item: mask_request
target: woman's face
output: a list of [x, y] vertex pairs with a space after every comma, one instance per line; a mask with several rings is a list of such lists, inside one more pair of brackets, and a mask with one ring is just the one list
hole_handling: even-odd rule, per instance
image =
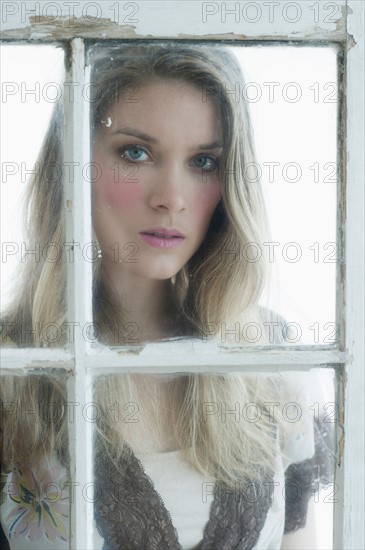
[[94, 135], [93, 159], [99, 167], [100, 178], [93, 185], [93, 223], [102, 251], [104, 265], [120, 267], [142, 277], [164, 279], [172, 277], [186, 264], [200, 246], [206, 234], [213, 213], [221, 197], [218, 166], [221, 153], [222, 133], [218, 111], [212, 99], [204, 100], [200, 90], [186, 83], [161, 79], [142, 87], [134, 95], [113, 104], [104, 114], [102, 123]]

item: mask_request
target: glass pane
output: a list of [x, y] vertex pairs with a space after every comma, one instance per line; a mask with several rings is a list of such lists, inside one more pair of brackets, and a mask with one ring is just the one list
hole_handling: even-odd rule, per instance
[[63, 236], [62, 171], [62, 113], [64, 69], [64, 51], [61, 47], [33, 45], [1, 45], [2, 104], [1, 145], [2, 171], [1, 188], [1, 267], [2, 345], [35, 346], [61, 346], [64, 340], [65, 284], [62, 265], [65, 255], [65, 240]]
[[312, 344], [332, 344], [339, 339], [336, 324], [336, 267], [344, 260], [336, 235], [337, 185], [340, 172], [337, 159], [338, 76], [337, 71], [337, 53], [334, 47], [258, 47], [254, 48], [235, 48], [234, 52], [239, 58], [246, 76], [246, 86], [241, 92], [250, 105], [257, 152], [257, 164], [248, 169], [252, 185], [258, 179], [262, 182], [267, 203], [272, 238], [263, 246], [269, 251], [271, 275], [261, 303], [267, 307], [281, 314], [293, 330], [293, 336], [288, 338], [289, 343]]
[[[66, 383], [68, 374], [60, 369], [36, 370], [26, 376], [1, 376], [2, 437], [1, 458], [1, 495], [0, 514], [4, 540], [10, 541], [10, 548], [69, 548], [71, 505], [79, 498], [95, 503], [94, 547], [158, 548], [167, 542], [176, 543], [176, 536], [183, 548], [191, 548], [203, 538], [208, 537], [207, 547], [218, 548], [217, 540], [238, 541], [245, 537], [252, 548], [280, 548], [285, 523], [287, 532], [299, 527], [299, 536], [305, 537], [304, 524], [317, 541], [310, 548], [331, 548], [333, 507], [340, 499], [338, 487], [334, 480], [336, 430], [338, 417], [334, 371], [329, 368], [303, 373], [293, 372], [279, 375], [205, 374], [148, 375], [118, 374], [99, 376], [94, 380], [93, 402], [74, 402], [67, 397]], [[68, 432], [76, 422], [88, 423], [95, 427], [94, 480], [83, 487], [69, 476]], [[254, 529], [247, 521], [254, 514], [257, 519]], [[219, 521], [222, 512], [228, 521]]]
[[158, 548], [176, 547], [191, 548], [220, 548], [223, 540], [229, 549], [237, 547], [279, 549], [284, 542], [289, 549], [295, 537], [309, 548], [332, 548], [332, 521], [334, 505], [339, 499], [338, 488], [334, 481], [336, 423], [338, 419], [335, 401], [334, 370], [314, 370], [309, 373], [294, 372], [278, 375], [245, 375], [234, 373], [224, 375], [192, 374], [160, 375], [116, 374], [97, 377], [94, 384], [95, 392], [92, 415], [96, 427], [94, 464], [95, 482], [95, 547]]
[[98, 340], [111, 345], [133, 345], [175, 337], [209, 337], [224, 343], [256, 345], [333, 344], [338, 336], [336, 326], [336, 268], [341, 258], [336, 251], [337, 135], [337, 75], [335, 47], [227, 47], [220, 45], [122, 44], [94, 45], [90, 52], [92, 70], [90, 99], [92, 122], [92, 188], [95, 271], [94, 318]]
[[69, 548], [70, 520], [70, 502], [73, 488], [69, 468], [68, 427], [70, 422], [74, 422], [74, 406], [68, 399], [66, 386], [68, 373], [59, 369], [40, 370], [36, 370], [25, 376], [2, 376], [0, 380], [1, 388], [1, 482], [0, 505], [1, 531], [0, 536], [1, 548], [21, 548], [37, 550]]

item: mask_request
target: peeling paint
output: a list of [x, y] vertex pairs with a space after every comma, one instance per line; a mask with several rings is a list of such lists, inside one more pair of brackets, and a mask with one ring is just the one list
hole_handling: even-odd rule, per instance
[[341, 6], [342, 15], [338, 20], [334, 29], [325, 29], [319, 25], [313, 24], [306, 30], [296, 30], [283, 34], [276, 34], [265, 32], [254, 34], [230, 32], [204, 33], [197, 31], [191, 34], [187, 33], [178, 33], [172, 36], [163, 32], [151, 34], [137, 32], [137, 25], [120, 24], [109, 18], [101, 18], [95, 21], [85, 21], [84, 17], [70, 19], [66, 16], [44, 16], [38, 15], [29, 17], [28, 25], [2, 31], [1, 35], [3, 39], [23, 39], [36, 41], [41, 40], [47, 41], [56, 40], [69, 40], [75, 37], [101, 39], [149, 39], [212, 40], [240, 40], [263, 41], [296, 40], [321, 40], [342, 41], [346, 39], [345, 26], [347, 7]]
[[68, 359], [64, 361], [58, 360], [55, 362], [51, 360], [30, 360], [29, 362], [20, 359], [17, 366], [8, 368], [4, 367], [1, 370], [1, 376], [26, 376], [30, 374], [44, 374], [45, 371], [49, 371], [53, 374], [56, 373], [68, 376], [74, 372], [75, 365], [73, 360]]
[[337, 22], [336, 25], [336, 30], [340, 30], [340, 26], [342, 25], [344, 21], [347, 21], [348, 14], [349, 15], [353, 13], [353, 10], [346, 4], [345, 4], [341, 6], [341, 16]]
[[344, 402], [344, 398], [346, 389], [347, 381], [347, 373], [344, 371], [342, 371], [339, 381], [338, 392], [338, 398], [337, 400], [339, 404], [338, 423], [338, 430], [341, 430], [341, 432], [337, 439], [337, 461], [338, 467], [341, 467], [344, 455], [345, 445], [345, 425]]
[[91, 38], [136, 38], [140, 35], [136, 33], [134, 25], [119, 25], [110, 19], [105, 18], [97, 20], [97, 22], [87, 22], [82, 18], [75, 18], [71, 21], [69, 17], [31, 16], [27, 27], [6, 30], [2, 32], [2, 38], [7, 39], [23, 39], [38, 40], [42, 39], [47, 40], [62, 40], [71, 39], [76, 37]]
[[351, 49], [357, 45], [356, 39], [355, 41], [353, 34], [347, 33], [347, 39], [346, 44], [347, 48], [347, 52], [351, 50]]
[[345, 445], [345, 437], [344, 426], [342, 423], [342, 425], [338, 427], [342, 429], [342, 433], [338, 441], [337, 447], [338, 461], [337, 459], [338, 467], [341, 467], [342, 461], [343, 461]]
[[122, 356], [123, 357], [128, 356], [132, 356], [139, 355], [141, 350], [137, 349], [139, 350], [126, 350], [118, 351], [118, 356]]
[[[351, 50], [357, 43], [353, 35], [346, 30], [346, 50], [347, 52]], [[353, 11], [350, 6], [346, 5], [341, 7], [342, 15], [341, 19], [344, 18], [346, 22], [348, 16], [353, 14]], [[339, 23], [338, 21], [337, 26]]]
[[[350, 354], [348, 353], [348, 349], [347, 351], [347, 364], [350, 365], [352, 364], [355, 358], [353, 354], [352, 353]], [[354, 346], [354, 342], [353, 341], [352, 347]]]

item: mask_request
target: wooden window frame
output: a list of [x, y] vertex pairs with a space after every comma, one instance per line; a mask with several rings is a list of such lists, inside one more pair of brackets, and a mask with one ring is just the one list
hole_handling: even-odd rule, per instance
[[[81, 94], [82, 86], [88, 82], [89, 70], [84, 57], [85, 40], [122, 39], [161, 39], [231, 41], [231, 45], [244, 41], [271, 42], [305, 41], [310, 44], [321, 42], [336, 42], [342, 47], [344, 55], [343, 102], [341, 108], [341, 129], [340, 158], [342, 162], [342, 179], [340, 191], [340, 223], [339, 232], [345, 251], [345, 262], [339, 273], [338, 298], [341, 330], [339, 343], [335, 346], [311, 346], [253, 351], [249, 348], [238, 348], [228, 354], [225, 346], [210, 343], [203, 349], [198, 342], [170, 342], [145, 346], [137, 353], [131, 354], [131, 350], [108, 349], [90, 344], [78, 332], [66, 349], [1, 349], [2, 374], [21, 374], [38, 369], [60, 367], [73, 374], [68, 381], [70, 399], [82, 403], [92, 402], [90, 375], [121, 370], [143, 372], [164, 372], [177, 370], [215, 372], [225, 369], [244, 371], [308, 370], [315, 366], [334, 367], [338, 375], [341, 417], [336, 476], [341, 502], [335, 507], [334, 530], [334, 547], [352, 550], [364, 548], [364, 379], [364, 186], [364, 73], [364, 3], [356, 0], [321, 2], [299, 0], [295, 2], [173, 2], [153, 1], [127, 2], [2, 2], [2, 38], [5, 42], [42, 43], [68, 42], [71, 46], [71, 62], [66, 79], [79, 82], [73, 102], [64, 104], [67, 123], [65, 160], [72, 160], [79, 168], [89, 161], [89, 112]], [[81, 254], [75, 253], [75, 262], [69, 264], [69, 315], [84, 326], [92, 321], [91, 264], [83, 261]], [[65, 203], [68, 241], [91, 242], [90, 196], [87, 185], [65, 185]], [[70, 439], [73, 477], [82, 488], [92, 479], [91, 449], [92, 427], [90, 423], [75, 422], [71, 428]], [[92, 548], [92, 530], [86, 526], [93, 523], [92, 503], [77, 495], [72, 513], [71, 548]], [[61, 11], [39, 13], [37, 4], [44, 8], [45, 4], [57, 4]], [[83, 181], [82, 169], [74, 180]], [[91, 4], [98, 5], [100, 11], [92, 11]], [[77, 139], [82, 128], [83, 140]], [[295, 13], [301, 15], [295, 22]], [[89, 4], [88, 11], [82, 11]]]

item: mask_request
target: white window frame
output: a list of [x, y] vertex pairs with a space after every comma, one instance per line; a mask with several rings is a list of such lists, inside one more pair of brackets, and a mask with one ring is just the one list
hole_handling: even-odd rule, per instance
[[[320, 41], [338, 42], [343, 48], [345, 56], [345, 104], [342, 111], [345, 140], [341, 148], [342, 170], [341, 212], [343, 243], [345, 247], [345, 267], [342, 272], [338, 295], [342, 338], [336, 347], [304, 347], [256, 352], [238, 347], [234, 352], [226, 353], [224, 346], [209, 345], [205, 347], [197, 342], [153, 344], [132, 355], [89, 345], [77, 332], [74, 343], [65, 350], [43, 349], [2, 349], [2, 374], [20, 374], [40, 368], [61, 367], [72, 373], [69, 383], [70, 399], [84, 404], [91, 401], [90, 374], [112, 372], [120, 368], [142, 372], [164, 372], [182, 369], [186, 371], [218, 372], [224, 369], [246, 371], [308, 370], [314, 366], [333, 366], [339, 374], [342, 435], [338, 443], [338, 458], [336, 481], [340, 487], [341, 503], [335, 507], [334, 547], [352, 550], [364, 548], [364, 394], [364, 181], [364, 64], [364, 2], [356, 0], [342, 0], [331, 2], [299, 0], [294, 2], [221, 2], [181, 1], [99, 2], [2, 2], [2, 38], [7, 41], [18, 41], [52, 43], [62, 39], [72, 42], [72, 63], [66, 80], [75, 79], [80, 85], [75, 91], [75, 100], [65, 105], [65, 116], [68, 122], [66, 157], [82, 166], [89, 161], [89, 112], [81, 94], [82, 84], [87, 83], [89, 69], [84, 62], [84, 39], [179, 39], [239, 41], [305, 41], [310, 44]], [[83, 261], [75, 249], [75, 263], [69, 263], [69, 316], [84, 325], [92, 321], [91, 296], [91, 264]], [[65, 199], [68, 240], [83, 243], [91, 241], [90, 194], [86, 185], [65, 186]], [[83, 487], [92, 479], [91, 450], [91, 423], [74, 422], [70, 436], [73, 478]], [[92, 548], [92, 507], [76, 490], [72, 516], [72, 548]], [[41, 11], [48, 4], [59, 5], [57, 10]], [[93, 4], [100, 9], [82, 11], [87, 4]], [[75, 179], [83, 182], [82, 169]], [[77, 139], [82, 128], [83, 140]], [[253, 22], [260, 10], [262, 15]], [[301, 15], [295, 22], [295, 13]]]

